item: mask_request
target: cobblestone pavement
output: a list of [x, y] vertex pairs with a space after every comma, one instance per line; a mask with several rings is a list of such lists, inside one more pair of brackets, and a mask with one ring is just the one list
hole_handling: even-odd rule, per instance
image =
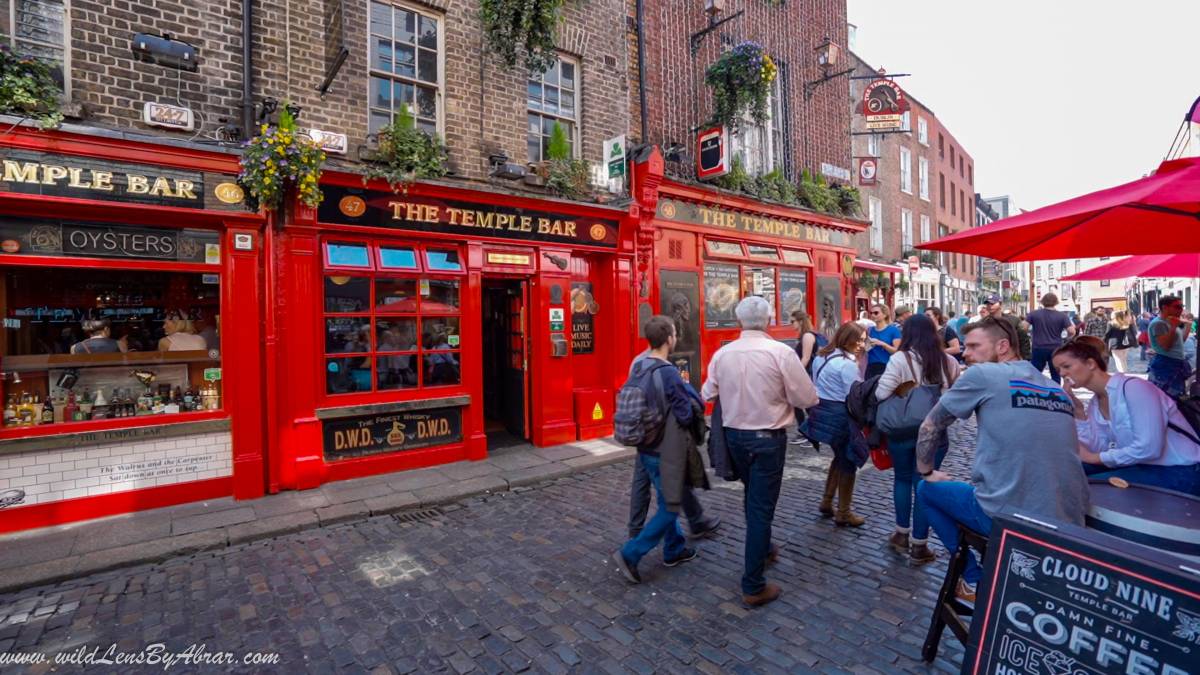
[[[939, 660], [927, 667], [918, 657], [945, 562], [912, 568], [884, 546], [892, 527], [891, 474], [865, 469], [859, 480], [857, 506], [870, 520], [861, 529], [840, 529], [814, 512], [829, 456], [791, 445], [775, 532], [783, 554], [768, 576], [785, 589], [781, 600], [758, 610], [743, 609], [738, 588], [743, 538], [740, 486], [721, 482], [701, 499], [725, 520], [716, 538], [699, 541], [701, 557], [678, 568], [664, 568], [656, 551], [642, 562], [643, 585], [628, 585], [606, 558], [621, 542], [628, 501], [629, 462], [424, 513], [384, 516], [102, 574], [0, 596], [0, 655], [17, 652], [72, 653], [81, 648], [135, 653], [157, 642], [178, 653], [194, 644], [212, 652], [278, 652], [281, 662], [275, 667], [241, 667], [241, 671], [425, 673], [578, 672], [830, 673], [957, 672], [963, 651], [947, 633]], [[952, 428], [955, 448], [946, 464], [951, 473], [964, 476], [973, 426], [969, 421]], [[227, 669], [179, 663], [170, 672], [214, 672]], [[16, 672], [48, 672], [51, 666], [16, 667]]]

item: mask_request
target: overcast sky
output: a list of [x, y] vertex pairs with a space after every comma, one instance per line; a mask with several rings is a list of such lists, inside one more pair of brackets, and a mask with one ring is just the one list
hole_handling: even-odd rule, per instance
[[1140, 177], [1155, 168], [1166, 153], [1186, 111], [1200, 93], [1200, 0], [1141, 0], [1135, 3], [1112, 0], [915, 0], [848, 0], [849, 21], [858, 27], [855, 51], [871, 64], [894, 73], [913, 73], [897, 81], [932, 110], [975, 160], [976, 190], [986, 196], [1011, 195], [1019, 208], [1032, 209]]

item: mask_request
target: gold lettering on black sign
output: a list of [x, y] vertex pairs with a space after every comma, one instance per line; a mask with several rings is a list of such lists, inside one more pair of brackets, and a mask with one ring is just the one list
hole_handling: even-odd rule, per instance
[[[108, 171], [26, 161], [3, 160], [3, 182], [12, 183], [35, 184], [64, 187], [84, 190], [113, 192], [113, 172]], [[195, 190], [196, 186], [192, 180], [150, 176], [130, 173], [126, 177], [126, 190], [128, 194], [155, 196], [179, 199], [198, 200]]]

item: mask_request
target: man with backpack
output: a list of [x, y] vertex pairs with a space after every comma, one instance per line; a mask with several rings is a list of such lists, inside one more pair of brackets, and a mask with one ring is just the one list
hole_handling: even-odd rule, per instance
[[696, 391], [683, 380], [677, 368], [666, 359], [676, 344], [675, 323], [667, 316], [657, 315], [647, 320], [642, 330], [650, 346], [650, 355], [635, 362], [630, 376], [618, 395], [617, 410], [614, 416], [614, 437], [623, 444], [637, 446], [637, 460], [653, 485], [657, 498], [657, 511], [644, 528], [613, 554], [613, 559], [622, 575], [632, 583], [641, 583], [641, 578], [637, 568], [641, 558], [663, 541], [663, 561], [670, 568], [698, 556], [697, 548], [687, 546], [677, 518], [683, 493], [688, 492], [688, 460], [677, 461], [680, 439], [679, 428], [690, 429], [695, 425], [703, 426], [703, 405]]
[[771, 315], [771, 306], [763, 297], [751, 296], [743, 299], [734, 310], [743, 331], [738, 339], [721, 347], [713, 356], [701, 392], [708, 401], [719, 397], [722, 408], [724, 438], [739, 478], [745, 487], [744, 510], [747, 524], [744, 572], [741, 583], [744, 604], [759, 607], [776, 599], [781, 595], [781, 588], [764, 580], [765, 567], [772, 558], [771, 526], [782, 483], [787, 444], [787, 430], [794, 422], [794, 408], [811, 408], [818, 403], [816, 392], [795, 350], [765, 334]]

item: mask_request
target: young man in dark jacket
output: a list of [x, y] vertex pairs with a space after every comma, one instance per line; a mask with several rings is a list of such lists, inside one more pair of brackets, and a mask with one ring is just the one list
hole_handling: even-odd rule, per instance
[[[695, 558], [699, 552], [693, 547], [688, 547], [678, 521], [678, 507], [670, 511], [663, 489], [664, 478], [661, 472], [664, 468], [661, 458], [663, 437], [675, 434], [658, 434], [652, 444], [638, 447], [638, 460], [653, 485], [657, 500], [657, 511], [641, 531], [613, 554], [613, 559], [622, 575], [632, 583], [640, 583], [641, 579], [637, 569], [640, 559], [663, 540], [663, 563], [670, 567]], [[692, 387], [683, 381], [678, 371], [667, 359], [676, 342], [675, 325], [668, 317], [657, 315], [648, 319], [642, 330], [650, 346], [650, 354], [634, 366], [632, 377], [640, 377], [648, 405], [660, 406], [665, 403], [664, 425], [677, 424], [687, 429], [703, 411], [699, 396]], [[686, 467], [675, 463], [673, 471], [685, 471]], [[684, 481], [681, 476], [670, 476], [671, 482]], [[661, 398], [655, 382], [656, 376], [661, 383]]]

